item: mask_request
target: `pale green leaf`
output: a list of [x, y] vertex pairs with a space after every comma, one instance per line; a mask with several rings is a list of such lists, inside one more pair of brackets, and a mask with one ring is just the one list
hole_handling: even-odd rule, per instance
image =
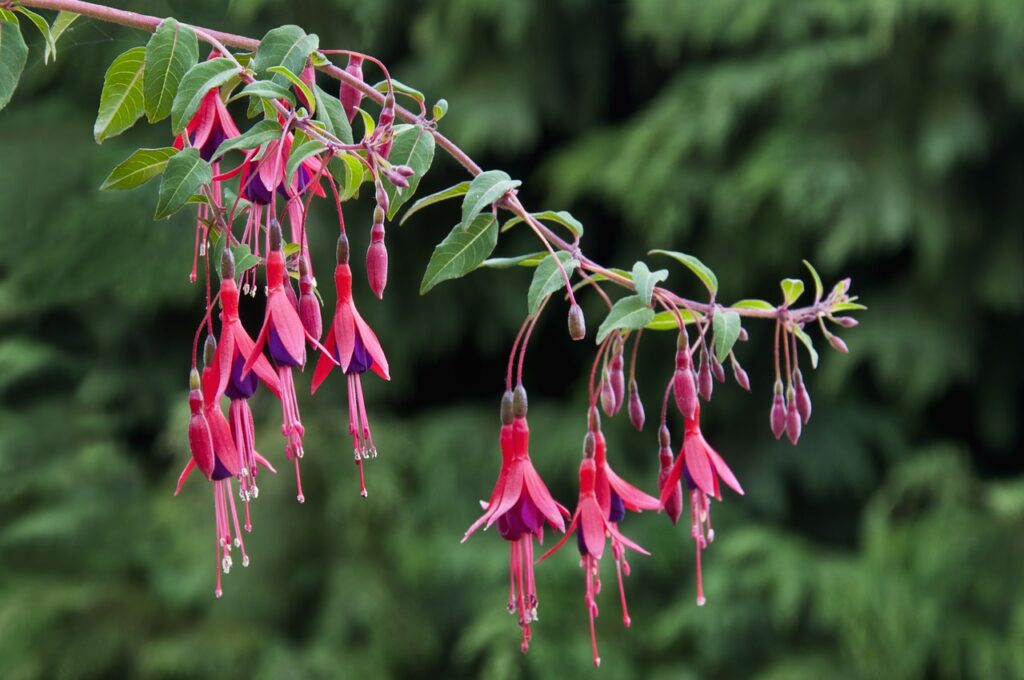
[[480, 214], [486, 207], [498, 200], [507, 192], [521, 185], [520, 180], [512, 180], [507, 173], [499, 170], [485, 171], [474, 177], [463, 201], [461, 227], [467, 229], [476, 216]]
[[[392, 78], [391, 83], [393, 90], [396, 94], [401, 94], [407, 96], [421, 104], [425, 103], [425, 96], [419, 91]], [[385, 95], [388, 91], [388, 81], [383, 81], [376, 83], [373, 88]]]
[[568, 253], [560, 250], [557, 254], [557, 260], [550, 254], [542, 260], [536, 269], [528, 291], [528, 310], [530, 314], [536, 313], [544, 299], [565, 286], [565, 279], [558, 265], [560, 262], [565, 271], [566, 275], [571, 276], [579, 262]]
[[655, 313], [639, 296], [631, 295], [617, 301], [613, 306], [599, 328], [596, 337], [596, 341], [599, 345], [611, 332], [621, 329], [631, 330], [643, 328], [654, 319]]
[[497, 222], [492, 215], [483, 214], [472, 220], [468, 229], [463, 229], [461, 224], [455, 226], [449, 234], [435, 249], [427, 266], [420, 288], [420, 295], [424, 294], [440, 282], [451, 279], [458, 278], [475, 269], [490, 255], [496, 245], [498, 233]]
[[[671, 311], [665, 311], [657, 313], [644, 327], [646, 330], [663, 331], [678, 330], [679, 326], [676, 314]], [[688, 310], [680, 310], [684, 325], [694, 323], [694, 316]], [[700, 314], [697, 318], [702, 318]]]
[[317, 101], [308, 85], [301, 80], [297, 75], [287, 68], [283, 66], [272, 66], [266, 71], [281, 75], [294, 86], [297, 87], [303, 96], [303, 100], [308, 104], [309, 112], [311, 116], [315, 114]]
[[819, 356], [814, 347], [812, 339], [805, 331], [798, 327], [794, 327], [793, 332], [806, 348], [813, 368], [817, 368]]
[[741, 326], [741, 319], [739, 314], [733, 311], [718, 309], [712, 318], [712, 324], [714, 336], [714, 349], [719, 361], [725, 361], [740, 334]]
[[[569, 230], [574, 236], [579, 237], [583, 235], [583, 225], [567, 211], [544, 211], [530, 214], [535, 218], [542, 221], [557, 223]], [[503, 225], [501, 231], [504, 232], [508, 230], [512, 227], [524, 221], [521, 216], [515, 216]]]
[[179, 151], [172, 147], [148, 149], [138, 149], [125, 160], [114, 168], [99, 188], [103, 190], [125, 190], [137, 187], [160, 175], [164, 170], [170, 158]]
[[471, 184], [470, 180], [466, 180], [448, 188], [417, 200], [405, 213], [399, 223], [402, 224], [413, 214], [423, 208], [443, 201], [452, 198], [465, 195]]
[[652, 299], [654, 289], [658, 283], [667, 279], [668, 275], [668, 271], [663, 269], [651, 272], [644, 262], [639, 261], [634, 264], [632, 271], [632, 277], [637, 295], [643, 300], [645, 304], [650, 304]]
[[780, 284], [783, 293], [785, 305], [789, 306], [795, 303], [803, 293], [804, 289], [804, 283], [798, 279], [786, 278]]
[[144, 103], [143, 82], [146, 51], [144, 47], [136, 47], [128, 50], [117, 57], [112, 63], [105, 74], [97, 118], [94, 124], [94, 138], [99, 143], [124, 131], [132, 126], [144, 113]]
[[50, 28], [51, 43], [47, 45], [44, 55], [44, 63], [49, 63], [51, 56], [55, 61], [57, 56], [56, 48], [56, 44], [60, 37], [80, 15], [72, 12], [62, 11], [57, 14]]
[[48, 54], [56, 54], [56, 48], [53, 36], [46, 20], [40, 15], [22, 6], [16, 6], [15, 10], [28, 18], [35, 26], [42, 36], [45, 44], [44, 53], [44, 63], [48, 63]]
[[808, 260], [802, 260], [803, 263], [809, 271], [815, 286], [815, 305], [821, 300], [823, 293], [823, 286], [820, 277], [815, 269]]
[[671, 257], [690, 269], [704, 284], [710, 292], [712, 296], [716, 295], [718, 290], [718, 283], [717, 278], [713, 272], [702, 262], [694, 256], [674, 251], [660, 250], [652, 250], [648, 254], [659, 254]]
[[550, 256], [547, 251], [538, 251], [540, 252], [531, 253], [513, 257], [488, 259], [481, 263], [481, 267], [486, 267], [498, 269], [504, 269], [517, 266], [526, 267], [537, 267], [545, 258]]
[[756, 310], [773, 311], [775, 310], [775, 306], [766, 301], [758, 299], [743, 299], [731, 305], [731, 308], [736, 309], [749, 309]]
[[245, 86], [239, 93], [233, 96], [232, 101], [242, 97], [257, 97], [267, 99], [284, 99], [294, 106], [295, 102], [295, 98], [290, 88], [270, 80], [257, 80]]

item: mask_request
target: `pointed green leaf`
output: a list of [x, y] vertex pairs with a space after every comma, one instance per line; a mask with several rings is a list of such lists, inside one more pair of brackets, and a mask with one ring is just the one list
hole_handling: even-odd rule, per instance
[[620, 299], [615, 303], [598, 329], [596, 341], [599, 345], [613, 331], [621, 329], [633, 330], [643, 328], [654, 319], [655, 313], [639, 296], [633, 295]]
[[309, 113], [311, 116], [315, 113], [317, 101], [308, 85], [301, 80], [295, 73], [283, 66], [273, 66], [267, 69], [269, 72], [281, 75], [294, 86], [297, 87], [302, 94], [305, 102], [307, 102], [309, 107]]
[[466, 194], [471, 184], [470, 180], [466, 180], [441, 191], [431, 194], [416, 201], [405, 213], [399, 223], [402, 224], [413, 214], [421, 209], [454, 197], [462, 196]]
[[512, 180], [507, 173], [499, 170], [485, 171], [474, 177], [463, 201], [461, 227], [467, 229], [476, 216], [482, 212], [487, 206], [498, 200], [508, 191], [521, 185], [520, 180]]
[[785, 305], [789, 306], [795, 303], [803, 293], [804, 289], [804, 283], [798, 279], [786, 278], [780, 284], [784, 297]]
[[363, 124], [364, 132], [364, 139], [369, 137], [375, 129], [376, 125], [374, 118], [371, 115], [361, 108], [359, 108], [360, 117]]
[[861, 304], [847, 301], [838, 303], [832, 306], [831, 312], [852, 311], [860, 311], [868, 309], [867, 307]]
[[435, 123], [440, 121], [447, 113], [449, 106], [447, 100], [442, 98], [437, 101], [432, 108], [433, 120]]
[[741, 326], [741, 317], [736, 311], [717, 309], [712, 319], [714, 338], [714, 349], [719, 361], [725, 361], [740, 334]]
[[261, 120], [239, 136], [226, 140], [221, 144], [213, 155], [212, 160], [217, 160], [230, 150], [244, 150], [256, 148], [270, 141], [281, 138], [282, 130], [280, 123], [275, 120]]
[[[294, 74], [301, 73], [309, 56], [320, 46], [317, 34], [306, 34], [302, 28], [294, 25], [286, 25], [271, 30], [262, 38], [250, 68], [262, 76], [266, 75], [271, 67], [282, 66]], [[288, 82], [285, 76], [276, 73], [272, 79], [280, 84], [284, 85]]]
[[344, 144], [353, 144], [351, 125], [338, 98], [330, 95], [320, 88], [314, 85], [313, 91], [316, 102], [316, 119], [323, 123], [328, 131]]
[[668, 271], [663, 269], [651, 272], [644, 262], [639, 261], [634, 264], [632, 271], [632, 277], [637, 295], [648, 305], [651, 303], [654, 289], [658, 283], [667, 279], [668, 275]]
[[[664, 311], [656, 314], [649, 323], [643, 327], [648, 330], [665, 331], [678, 330], [679, 326], [675, 313], [670, 311]], [[690, 324], [694, 322], [694, 316], [689, 311], [681, 310], [681, 314], [684, 324]]]
[[27, 59], [28, 49], [21, 34], [18, 24], [5, 19], [0, 19], [0, 109], [4, 108], [10, 100], [16, 88], [25, 65]]
[[294, 106], [295, 102], [295, 97], [291, 90], [287, 87], [269, 80], [258, 80], [249, 84], [231, 98], [231, 101], [244, 97], [257, 97], [267, 99], [284, 99]]
[[329, 165], [329, 169], [336, 180], [341, 185], [339, 193], [341, 202], [346, 201], [357, 195], [361, 186], [367, 177], [365, 166], [361, 160], [351, 153], [346, 153], [333, 157]]
[[530, 314], [536, 313], [544, 299], [565, 286], [565, 279], [557, 263], [561, 263], [567, 275], [571, 277], [579, 262], [568, 253], [560, 250], [557, 254], [557, 260], [550, 254], [540, 262], [535, 271], [528, 293], [528, 310]]
[[540, 252], [526, 254], [518, 256], [505, 258], [494, 258], [488, 259], [481, 263], [481, 267], [485, 267], [499, 269], [504, 269], [517, 266], [526, 267], [537, 267], [549, 254], [545, 251], [538, 251]]
[[158, 200], [154, 219], [162, 219], [169, 216], [185, 205], [190, 196], [198, 191], [201, 186], [212, 180], [212, 170], [210, 165], [200, 157], [198, 149], [189, 148], [181, 151], [171, 158], [167, 163], [158, 193]]
[[105, 74], [98, 114], [94, 126], [94, 136], [97, 143], [119, 134], [133, 125], [144, 113], [143, 79], [144, 75], [145, 47], [137, 47], [124, 52], [115, 59]]
[[671, 257], [690, 269], [704, 284], [710, 292], [712, 296], [716, 295], [718, 290], [718, 283], [717, 278], [713, 272], [702, 262], [694, 256], [673, 251], [659, 250], [652, 250], [648, 254], [658, 254]]
[[[553, 222], [562, 225], [571, 232], [574, 236], [579, 237], [583, 235], [583, 225], [567, 211], [542, 211], [544, 212], [530, 213], [533, 217], [542, 221]], [[505, 232], [515, 225], [525, 220], [519, 216], [515, 216], [503, 225], [501, 231]]]
[[54, 39], [47, 21], [40, 15], [22, 6], [16, 6], [15, 10], [28, 18], [35, 26], [42, 36], [45, 42], [44, 55], [44, 63], [48, 62], [46, 55], [51, 53], [56, 54], [56, 49]]
[[809, 261], [803, 259], [803, 263], [809, 271], [815, 286], [815, 305], [821, 300], [823, 293], [823, 286], [819, 275]]
[[292, 176], [296, 171], [301, 163], [311, 157], [324, 151], [326, 147], [320, 142], [316, 140], [308, 140], [297, 146], [292, 146], [286, 165], [286, 177], [289, 182]]
[[44, 63], [49, 63], [50, 58], [56, 59], [57, 54], [56, 49], [56, 44], [60, 37], [80, 15], [72, 12], [64, 11], [60, 11], [54, 20], [50, 30], [51, 42], [47, 44], [44, 54]]
[[221, 86], [237, 74], [237, 66], [229, 59], [222, 57], [199, 63], [190, 69], [181, 80], [172, 103], [171, 112], [172, 131], [175, 135], [182, 132], [199, 107], [203, 98], [210, 90]]
[[159, 175], [163, 172], [170, 158], [176, 154], [178, 150], [172, 147], [148, 149], [138, 149], [125, 160], [113, 169], [100, 187], [100, 190], [126, 190], [140, 186]]
[[814, 347], [812, 339], [810, 337], [805, 331], [798, 327], [794, 327], [793, 332], [796, 336], [803, 344], [807, 350], [813, 368], [817, 369], [818, 361], [818, 354]]
[[199, 55], [197, 37], [193, 30], [187, 26], [182, 26], [174, 18], [167, 18], [162, 21], [146, 46], [144, 86], [145, 108], [148, 122], [155, 123], [170, 115], [172, 104], [179, 85], [186, 72], [197, 64]]
[[468, 229], [463, 229], [461, 225], [456, 225], [449, 234], [435, 249], [427, 266], [420, 288], [420, 295], [424, 294], [440, 282], [451, 279], [458, 278], [475, 269], [490, 255], [496, 245], [498, 233], [497, 222], [491, 214], [479, 215], [471, 221]]
[[[401, 94], [407, 96], [421, 104], [425, 102], [425, 97], [421, 92], [392, 78], [391, 83], [393, 90], [396, 94]], [[372, 87], [383, 94], [388, 93], [388, 81], [382, 81], [377, 83]]]
[[411, 125], [399, 125], [394, 127], [394, 139], [388, 161], [395, 165], [409, 165], [415, 173], [408, 178], [409, 188], [399, 188], [386, 181], [384, 187], [389, 199], [387, 215], [390, 221], [398, 211], [414, 194], [422, 178], [429, 169], [434, 156], [435, 142], [433, 135], [422, 127]]
[[756, 310], [773, 311], [775, 310], [775, 306], [766, 301], [758, 299], [743, 299], [731, 305], [731, 308], [736, 309], [749, 309]]

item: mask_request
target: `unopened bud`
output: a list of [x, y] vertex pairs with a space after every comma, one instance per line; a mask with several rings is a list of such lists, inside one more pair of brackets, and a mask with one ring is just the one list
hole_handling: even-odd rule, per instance
[[414, 169], [408, 165], [399, 165], [394, 167], [395, 171], [404, 177], [412, 177], [415, 173]]
[[674, 375], [673, 382], [673, 390], [676, 404], [678, 409], [683, 416], [687, 418], [693, 418], [695, 414], [698, 404], [696, 387], [692, 370], [685, 368], [681, 369], [677, 368]]
[[584, 339], [586, 334], [586, 328], [585, 319], [582, 308], [575, 302], [569, 309], [568, 318], [568, 325], [570, 337], [576, 341]]
[[514, 419], [513, 410], [513, 403], [514, 399], [512, 390], [506, 390], [501, 399], [500, 415], [503, 425], [511, 425]]
[[382, 299], [383, 293], [387, 283], [388, 273], [388, 256], [386, 247], [383, 241], [384, 235], [384, 229], [382, 224], [375, 224], [371, 232], [371, 243], [368, 249], [366, 263], [369, 286], [378, 299]]
[[744, 342], [748, 341], [749, 337], [746, 329], [741, 327], [738, 336], [738, 340]]
[[831, 319], [833, 321], [843, 327], [847, 328], [851, 328], [855, 327], [859, 325], [859, 321], [855, 318], [847, 316], [840, 317], [835, 317]]
[[338, 238], [336, 250], [337, 264], [348, 264], [350, 255], [349, 246], [349, 242], [346, 235], [343, 231]]
[[384, 128], [393, 124], [395, 116], [395, 99], [393, 93], [389, 92], [386, 96], [382, 105], [382, 109], [378, 119], [378, 128]]
[[217, 347], [216, 339], [212, 335], [208, 335], [205, 341], [203, 355], [204, 366], [208, 367], [212, 365], [215, 360]]
[[390, 170], [385, 170], [383, 173], [390, 182], [397, 187], [402, 188], [408, 188], [410, 185], [408, 179], [401, 174]]
[[659, 444], [662, 449], [670, 449], [671, 443], [670, 432], [666, 425], [662, 425], [659, 429]]
[[522, 384], [519, 384], [515, 389], [513, 395], [513, 415], [517, 418], [525, 418], [527, 414], [528, 406], [527, 392]]
[[300, 275], [299, 286], [300, 290], [299, 303], [299, 312], [300, 320], [306, 332], [312, 337], [319, 340], [322, 334], [322, 318], [320, 305], [313, 291], [313, 280], [309, 273], [306, 258], [300, 258]]
[[593, 432], [588, 431], [584, 437], [583, 454], [584, 458], [591, 459], [594, 457], [596, 448], [596, 439]]
[[271, 221], [269, 228], [269, 244], [270, 250], [275, 251], [281, 250], [282, 246], [282, 237], [281, 226], [277, 219], [273, 218]]
[[745, 370], [736, 361], [733, 366], [734, 379], [741, 388], [749, 392], [751, 388], [749, 378]]
[[595, 407], [590, 407], [588, 414], [588, 429], [595, 432], [601, 430], [601, 420], [600, 415]]
[[782, 393], [782, 386], [780, 382], [777, 382], [770, 417], [771, 430], [776, 439], [780, 439], [786, 428], [786, 409]]
[[848, 348], [846, 344], [842, 339], [835, 335], [829, 333], [828, 339], [833, 348], [843, 353], [848, 353]]
[[615, 395], [607, 374], [601, 382], [600, 400], [602, 409], [606, 415], [610, 417], [614, 415], [616, 411], [616, 406]]
[[702, 356], [698, 373], [698, 388], [700, 396], [707, 402], [711, 399], [713, 388], [713, 379], [709, 361], [706, 356]]
[[234, 279], [235, 274], [235, 264], [233, 254], [230, 247], [225, 247], [222, 253], [220, 271], [222, 280]]
[[201, 385], [201, 380], [199, 372], [194, 368], [190, 370], [189, 379], [190, 390], [196, 390], [200, 389]]
[[609, 370], [609, 381], [614, 397], [614, 402], [613, 415], [621, 409], [625, 399], [625, 390], [624, 363], [621, 346], [611, 359]]
[[811, 401], [808, 392], [802, 379], [802, 376], [798, 368], [795, 375], [796, 385], [795, 395], [798, 410], [804, 424], [808, 422], [811, 415], [812, 409]]
[[792, 444], [797, 444], [801, 433], [801, 418], [796, 401], [795, 396], [791, 396], [786, 415], [786, 432], [788, 437]]
[[[342, 83], [339, 93], [339, 98], [349, 122], [353, 121], [363, 96], [361, 92], [351, 85], [347, 83]], [[361, 56], [351, 55], [344, 71], [361, 82], [363, 79], [362, 67], [363, 59]]]
[[381, 183], [377, 183], [375, 191], [375, 197], [376, 207], [374, 211], [373, 223], [383, 223], [389, 206], [389, 200], [386, 191]]
[[[666, 491], [665, 486], [671, 471], [673, 460], [671, 449], [667, 443], [663, 443], [660, 452], [659, 488], [661, 496], [664, 500], [663, 505], [665, 512], [673, 524], [677, 524], [683, 509], [683, 498], [681, 481], [677, 481], [672, 491]], [[662, 427], [665, 435], [662, 441], [666, 442], [668, 438], [667, 428]]]
[[724, 368], [715, 354], [711, 354], [711, 368], [714, 378], [720, 383], [725, 383], [725, 375]]
[[638, 392], [638, 387], [635, 379], [631, 381], [629, 389], [629, 404], [628, 409], [630, 421], [638, 431], [642, 431], [645, 421], [645, 414], [642, 402]]

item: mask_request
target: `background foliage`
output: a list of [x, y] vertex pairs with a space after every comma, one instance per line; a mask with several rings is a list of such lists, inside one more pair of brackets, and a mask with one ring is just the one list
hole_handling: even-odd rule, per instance
[[[708, 606], [695, 607], [691, 541], [659, 515], [630, 519], [630, 531], [655, 557], [633, 560], [631, 631], [621, 630], [612, 587], [605, 591], [599, 633], [606, 677], [1024, 677], [1024, 593], [1018, 575], [1024, 559], [1020, 349], [1024, 306], [1024, 69], [1024, 5], [1014, 0], [644, 0], [627, 4], [560, 0], [237, 2], [137, 2], [132, 9], [256, 35], [287, 21], [320, 33], [322, 46], [368, 50], [391, 64], [394, 76], [452, 104], [442, 128], [488, 167], [501, 167], [524, 181], [524, 202], [534, 209], [570, 209], [587, 224], [586, 246], [601, 260], [625, 267], [652, 246], [697, 252], [719, 275], [724, 299], [772, 295], [781, 276], [798, 276], [805, 256], [830, 280], [848, 274], [871, 309], [846, 337], [851, 355], [828, 354], [810, 382], [816, 412], [797, 449], [770, 437], [769, 329], [755, 327], [742, 351], [756, 395], [719, 387], [703, 428], [738, 473], [749, 494], [715, 507], [718, 539], [705, 556]], [[522, 313], [530, 271], [483, 271], [417, 299], [417, 285], [432, 246], [457, 219], [457, 207], [439, 208], [389, 230], [393, 274], [385, 304], [357, 291], [392, 360], [393, 384], [369, 386], [381, 458], [369, 466], [370, 499], [360, 500], [344, 428], [340, 386], [301, 406], [308, 429], [306, 506], [296, 505], [288, 472], [262, 484], [249, 549], [254, 565], [227, 576], [224, 600], [214, 601], [210, 489], [194, 480], [177, 500], [170, 495], [185, 454], [185, 391], [191, 336], [199, 315], [198, 289], [186, 283], [193, 241], [186, 216], [152, 224], [156, 185], [125, 195], [95, 191], [109, 169], [137, 146], [163, 146], [170, 138], [142, 128], [96, 147], [90, 135], [104, 69], [114, 56], [146, 36], [81, 19], [64, 36], [57, 65], [41, 65], [42, 40], [25, 27], [33, 52], [20, 90], [0, 118], [0, 204], [5, 208], [0, 273], [0, 668], [3, 678], [448, 676], [573, 677], [586, 673], [589, 660], [581, 574], [569, 552], [539, 567], [541, 615], [529, 656], [519, 655], [517, 627], [504, 611], [507, 549], [491, 532], [457, 544], [497, 473], [497, 409], [505, 353]], [[543, 323], [528, 365], [534, 459], [560, 499], [571, 501], [584, 421], [581, 346], [571, 346], [559, 311]], [[638, 435], [619, 422], [608, 426], [614, 464], [650, 490], [658, 468], [654, 430]], [[641, 385], [650, 416], [671, 361], [671, 339], [650, 340], [641, 358]], [[281, 461], [274, 406], [265, 396], [256, 402], [260, 449]], [[427, 193], [464, 178], [452, 162], [438, 162], [421, 189]], [[354, 253], [364, 249], [370, 214], [365, 205], [348, 211]], [[697, 296], [699, 284], [677, 269], [668, 284]], [[334, 226], [324, 211], [320, 254], [331, 254]], [[527, 235], [513, 233], [498, 253], [526, 250]]]

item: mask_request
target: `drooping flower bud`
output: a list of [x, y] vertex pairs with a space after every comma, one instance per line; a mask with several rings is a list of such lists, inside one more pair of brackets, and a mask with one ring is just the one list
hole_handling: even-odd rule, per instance
[[605, 414], [610, 417], [614, 415], [616, 408], [615, 395], [609, 378], [606, 373], [601, 382], [601, 386], [600, 397], [601, 407]]
[[628, 408], [630, 420], [633, 425], [638, 431], [642, 431], [645, 421], [645, 414], [642, 402], [638, 392], [637, 382], [634, 378], [630, 383], [629, 390], [629, 404]]
[[387, 283], [388, 269], [388, 257], [386, 247], [384, 243], [384, 224], [378, 223], [371, 228], [371, 242], [367, 252], [367, 275], [370, 288], [377, 297], [381, 300]]
[[594, 434], [592, 431], [588, 431], [585, 436], [583, 447], [583, 457], [586, 459], [590, 459], [594, 458], [596, 447], [596, 439]]
[[269, 228], [269, 248], [273, 251], [277, 251], [282, 249], [282, 233], [280, 224], [276, 218], [272, 218]]
[[609, 381], [614, 398], [614, 402], [612, 415], [616, 414], [621, 408], [625, 399], [625, 390], [624, 363], [621, 346], [619, 346], [612, 358], [609, 369]]
[[677, 368], [674, 375], [673, 382], [673, 391], [676, 404], [678, 409], [683, 416], [687, 418], [693, 418], [698, 405], [697, 392], [694, 376], [691, 368]]
[[394, 185], [401, 188], [408, 188], [410, 184], [407, 177], [393, 170], [384, 170], [383, 173], [386, 178]]
[[593, 407], [591, 407], [588, 412], [588, 429], [595, 432], [601, 430], [601, 420], [599, 412]]
[[190, 416], [188, 428], [188, 438], [191, 455], [197, 466], [208, 479], [212, 477], [214, 466], [214, 454], [212, 437], [208, 422], [203, 413], [203, 399], [200, 387], [201, 382], [199, 374], [194, 368], [190, 374], [190, 387], [189, 398]]
[[711, 357], [711, 367], [712, 373], [716, 381], [720, 383], [724, 383], [726, 378], [723, 365], [718, 359], [716, 355], [712, 352]]
[[797, 406], [795, 394], [791, 387], [787, 394], [787, 398], [788, 405], [786, 415], [786, 432], [788, 437], [792, 444], [797, 444], [801, 433], [801, 417]]
[[233, 254], [229, 247], [225, 247], [222, 253], [220, 272], [222, 280], [234, 279], [235, 274], [235, 264]]
[[745, 328], [741, 327], [739, 333], [738, 337], [738, 341], [746, 342], [750, 338]]
[[698, 374], [698, 387], [700, 395], [706, 402], [711, 399], [713, 388], [713, 381], [709, 359], [703, 351], [702, 354]]
[[[339, 92], [339, 98], [350, 124], [355, 117], [363, 96], [361, 92], [351, 85], [343, 82]], [[363, 78], [362, 66], [363, 60], [362, 56], [350, 55], [345, 72], [362, 82]]]
[[842, 353], [848, 353], [848, 348], [846, 344], [842, 339], [835, 335], [829, 333], [828, 338], [829, 342], [832, 346], [834, 348]]
[[527, 392], [522, 384], [519, 384], [515, 389], [513, 395], [513, 414], [515, 418], [525, 418], [527, 414], [528, 406]]
[[393, 124], [395, 117], [395, 98], [393, 94], [389, 92], [385, 97], [379, 117], [377, 127], [381, 128], [389, 126]]
[[336, 251], [337, 264], [348, 264], [349, 260], [349, 242], [346, 235], [343, 231], [339, 237], [337, 242]]
[[[659, 441], [660, 445], [659, 458], [660, 465], [659, 478], [659, 489], [662, 493], [662, 497], [665, 497], [664, 490], [665, 484], [670, 474], [673, 462], [669, 430], [663, 425], [659, 431]], [[677, 524], [683, 509], [683, 498], [681, 481], [677, 481], [675, 486], [665, 500], [664, 507], [666, 513], [673, 524]]]
[[586, 333], [586, 329], [585, 318], [582, 309], [577, 303], [573, 303], [568, 314], [568, 325], [570, 337], [575, 341], [584, 340]]
[[375, 198], [376, 206], [373, 219], [374, 223], [383, 223], [389, 206], [389, 199], [382, 183], [376, 183]]
[[770, 417], [771, 430], [776, 439], [779, 440], [786, 429], [786, 410], [783, 398], [783, 387], [781, 381], [777, 381], [775, 387], [775, 392]]
[[803, 380], [801, 372], [798, 368], [795, 374], [796, 389], [795, 396], [796, 394], [797, 407], [804, 424], [808, 422], [811, 415], [812, 409], [811, 401]]
[[734, 362], [733, 367], [734, 379], [740, 387], [746, 391], [750, 392], [751, 388], [749, 378], [745, 370], [740, 365], [738, 362]]
[[855, 318], [847, 316], [841, 316], [832, 318], [832, 322], [833, 321], [843, 327], [847, 328], [851, 328], [855, 327], [859, 325], [859, 321]]
[[303, 327], [309, 335], [318, 340], [320, 339], [322, 332], [322, 319], [320, 305], [313, 291], [313, 279], [309, 272], [307, 260], [304, 256], [300, 261], [299, 270], [300, 274], [299, 285], [300, 294], [299, 299], [299, 314]]
[[394, 167], [394, 170], [399, 174], [406, 178], [411, 177], [415, 174], [415, 170], [411, 166], [402, 164]]
[[500, 413], [501, 421], [503, 425], [511, 425], [514, 419], [513, 406], [513, 392], [510, 390], [506, 390], [503, 395], [501, 400]]
[[215, 337], [212, 335], [207, 335], [204, 345], [203, 356], [204, 367], [211, 367], [216, 357], [217, 343]]

